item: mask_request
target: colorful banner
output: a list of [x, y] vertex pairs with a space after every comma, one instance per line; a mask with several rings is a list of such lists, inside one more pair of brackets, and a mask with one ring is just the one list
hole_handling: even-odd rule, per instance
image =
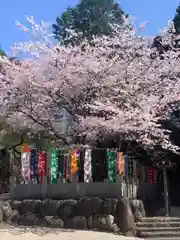
[[21, 171], [22, 179], [24, 183], [28, 183], [30, 180], [30, 153], [28, 152], [24, 152], [22, 153], [21, 154]]
[[157, 170], [153, 168], [153, 179], [154, 185], [156, 183], [157, 177]]
[[46, 159], [47, 161], [46, 157], [46, 153], [43, 151], [39, 151], [38, 154], [38, 175], [39, 183], [42, 183], [42, 179], [44, 175], [45, 177], [46, 173]]
[[123, 172], [123, 176], [127, 175], [126, 174], [126, 164], [125, 155], [122, 154], [122, 158]]
[[30, 153], [30, 178], [33, 183], [37, 183], [37, 167], [38, 169], [37, 164], [37, 153], [36, 149], [32, 149]]
[[52, 148], [50, 154], [50, 181], [52, 184], [57, 183], [57, 153], [56, 148]]
[[147, 170], [148, 182], [149, 184], [153, 184], [153, 169], [152, 168], [148, 168]]
[[148, 168], [148, 182], [149, 184], [153, 184], [156, 183], [156, 170], [153, 168]]
[[[47, 168], [47, 152], [43, 151], [43, 155], [42, 168], [42, 176], [46, 176]], [[57, 166], [57, 163], [56, 164]]]
[[[57, 183], [58, 178], [65, 182], [69, 182], [72, 181], [74, 175], [78, 172], [79, 181], [89, 183], [92, 179], [92, 150], [88, 147], [82, 151], [82, 149], [74, 149], [69, 153], [62, 151], [58, 153], [56, 148], [52, 147], [50, 151], [49, 157], [50, 179], [50, 183]], [[97, 162], [95, 165], [97, 176], [100, 171], [100, 169], [104, 167], [106, 172], [106, 176], [111, 184], [112, 183], [116, 182], [116, 174], [128, 177], [128, 180], [135, 179], [135, 180], [140, 179], [149, 183], [152, 184], [156, 182], [156, 169], [152, 168], [142, 167], [138, 165], [131, 159], [128, 160], [126, 164], [123, 152], [118, 152], [112, 149], [108, 149], [106, 153], [104, 148], [105, 158], [105, 162]], [[21, 169], [23, 182], [27, 183], [30, 179], [34, 183], [42, 183], [42, 179], [46, 174], [47, 155], [45, 151], [38, 151], [35, 149], [30, 150], [30, 147], [26, 144], [21, 145], [21, 161], [22, 167]], [[99, 165], [101, 167], [98, 169]]]
[[91, 152], [92, 152], [90, 148], [86, 149], [85, 148], [85, 152], [84, 167], [84, 182], [89, 183], [91, 181], [92, 177], [92, 169], [91, 156]]
[[71, 151], [71, 160], [70, 167], [71, 165], [70, 176], [72, 181], [73, 177], [76, 173], [78, 169], [77, 168], [77, 161], [76, 157], [77, 159], [76, 150], [75, 149]]
[[121, 152], [119, 152], [117, 153], [118, 157], [118, 174], [122, 176], [124, 171], [124, 164], [123, 153]]
[[111, 183], [115, 183], [116, 181], [116, 151], [111, 150], [107, 150], [107, 156], [108, 172], [108, 181]]

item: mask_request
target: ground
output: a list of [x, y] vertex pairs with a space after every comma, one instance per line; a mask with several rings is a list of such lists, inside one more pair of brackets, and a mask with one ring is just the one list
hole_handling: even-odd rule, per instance
[[86, 238], [86, 240], [110, 240], [108, 239], [115, 240], [136, 240], [139, 238], [121, 236], [108, 233], [97, 232], [89, 231], [85, 231], [69, 230], [63, 231], [51, 229], [51, 230], [44, 228], [38, 228], [30, 229], [22, 227], [17, 227], [3, 226], [0, 230], [0, 240], [41, 240], [39, 239], [46, 240], [50, 240], [48, 239], [55, 240], [61, 239], [66, 240], [77, 240]]

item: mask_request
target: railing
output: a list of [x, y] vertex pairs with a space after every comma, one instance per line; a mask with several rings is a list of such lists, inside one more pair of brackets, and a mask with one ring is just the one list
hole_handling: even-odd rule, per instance
[[57, 182], [57, 184], [47, 184], [47, 178], [43, 176], [43, 180], [41, 184], [33, 184], [30, 182], [27, 184], [15, 184], [15, 180], [14, 177], [11, 177], [10, 190], [10, 197], [13, 199], [29, 199], [33, 198], [38, 199], [50, 198], [55, 199], [64, 199], [73, 198], [78, 199], [86, 196], [93, 197], [103, 197], [118, 198], [124, 195], [128, 196], [130, 198], [137, 198], [137, 185], [133, 184], [127, 186], [124, 182], [120, 181], [117, 175], [117, 179], [116, 183], [101, 182], [81, 183], [76, 182], [68, 183], [63, 183], [60, 181]]
[[81, 182], [77, 182], [76, 175], [71, 183], [64, 183], [60, 180], [57, 181], [57, 184], [53, 184], [49, 183], [48, 178], [44, 176], [41, 184], [34, 183], [30, 182], [26, 184], [21, 184], [16, 182], [16, 177], [12, 176], [10, 179], [10, 198], [22, 200], [23, 199], [43, 199], [47, 198], [56, 199], [78, 199], [86, 196], [89, 197], [101, 197], [118, 198], [122, 196], [126, 196], [131, 199], [136, 199], [138, 198], [144, 200], [151, 200], [155, 195], [156, 183], [149, 183], [145, 180], [136, 178], [136, 179], [125, 177], [125, 178], [119, 175], [116, 175], [116, 183], [109, 183], [106, 178], [103, 182], [93, 182], [87, 183]]
[[[121, 177], [118, 173], [116, 176], [116, 183], [108, 183], [107, 176], [101, 177], [105, 180], [102, 182], [91, 182], [87, 183], [83, 182], [79, 182], [77, 174], [74, 176], [71, 183], [65, 183], [58, 179], [56, 184], [51, 184], [49, 181], [49, 170], [47, 166], [46, 176], [43, 176], [42, 183], [34, 183], [30, 181], [25, 184], [20, 181], [20, 176], [21, 174], [18, 167], [19, 165], [14, 164], [13, 167], [15, 174], [10, 177], [10, 198], [15, 199], [40, 199], [49, 198], [56, 199], [81, 198], [86, 196], [93, 197], [107, 197], [118, 198], [122, 196], [126, 196], [131, 199], [141, 198], [143, 200], [147, 199], [150, 200], [155, 193], [156, 183], [148, 183], [147, 179], [139, 174], [137, 170], [143, 167], [135, 161], [127, 157], [125, 163], [126, 161], [125, 171]], [[143, 176], [148, 168], [143, 168], [145, 169], [141, 172]], [[97, 176], [93, 179], [99, 179]], [[100, 174], [98, 170], [96, 174]], [[16, 161], [12, 161], [15, 163]]]

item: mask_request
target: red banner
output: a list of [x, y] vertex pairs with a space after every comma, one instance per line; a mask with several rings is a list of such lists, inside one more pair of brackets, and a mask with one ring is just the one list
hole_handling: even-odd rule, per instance
[[38, 171], [39, 183], [42, 183], [42, 177], [45, 176], [46, 176], [46, 153], [44, 152], [38, 152]]

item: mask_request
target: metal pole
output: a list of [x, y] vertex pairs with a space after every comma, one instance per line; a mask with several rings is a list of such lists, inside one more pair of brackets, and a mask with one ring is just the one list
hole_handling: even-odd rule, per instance
[[165, 216], [168, 217], [169, 215], [169, 199], [168, 192], [167, 177], [166, 169], [167, 168], [163, 167], [163, 176], [164, 190], [164, 196], [165, 210]]

